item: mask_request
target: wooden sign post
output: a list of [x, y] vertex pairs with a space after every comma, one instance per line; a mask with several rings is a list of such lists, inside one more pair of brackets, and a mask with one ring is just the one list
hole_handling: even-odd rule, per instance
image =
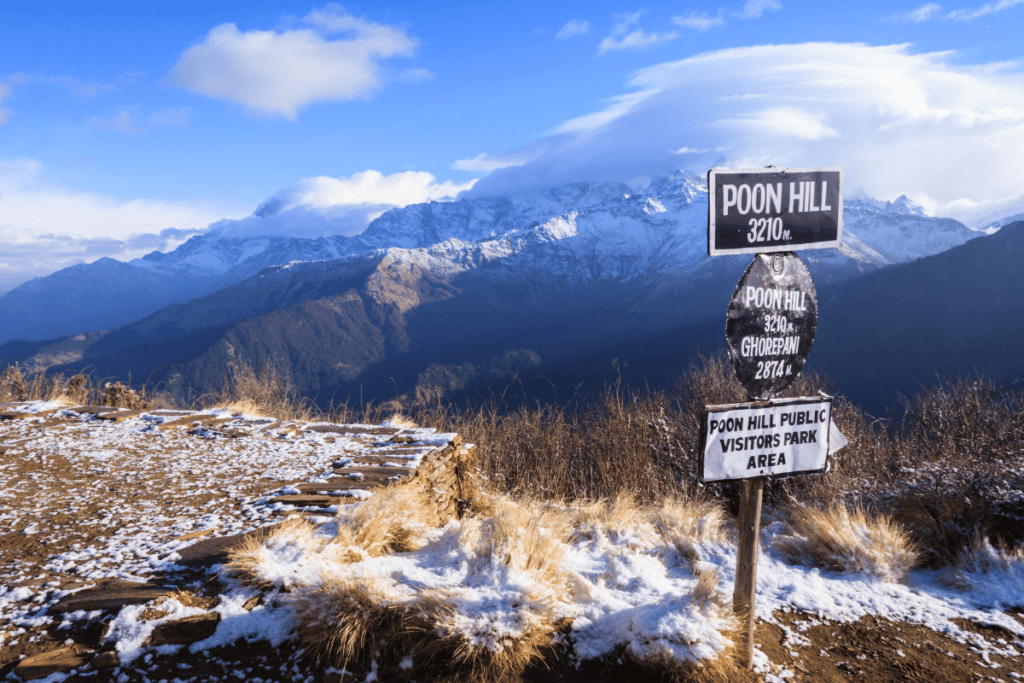
[[740, 480], [737, 563], [733, 600], [735, 613], [744, 621], [742, 663], [750, 670], [753, 666], [757, 554], [759, 545], [760, 517], [765, 479], [826, 471], [831, 427], [831, 399], [810, 397], [775, 401], [774, 397], [796, 379], [805, 363], [816, 332], [817, 316], [816, 295], [812, 277], [793, 249], [834, 248], [842, 245], [843, 170], [831, 168], [711, 170], [708, 175], [709, 202], [708, 255], [756, 253], [737, 286], [728, 307], [726, 334], [730, 361], [751, 402], [725, 406], [705, 406], [699, 468], [701, 482]]
[[760, 528], [760, 516], [763, 494], [764, 478], [760, 477], [755, 479], [745, 480], [741, 483], [738, 528], [737, 569], [733, 595], [734, 611], [744, 623], [744, 640], [741, 661], [750, 670], [753, 666], [757, 551]]

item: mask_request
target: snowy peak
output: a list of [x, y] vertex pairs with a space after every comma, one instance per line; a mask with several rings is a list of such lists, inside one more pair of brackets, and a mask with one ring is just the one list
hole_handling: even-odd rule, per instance
[[844, 200], [844, 215], [848, 212], [858, 215], [862, 213], [878, 215], [880, 214], [925, 217], [923, 209], [904, 195], [900, 195], [897, 199], [890, 202], [866, 198], [848, 199]]

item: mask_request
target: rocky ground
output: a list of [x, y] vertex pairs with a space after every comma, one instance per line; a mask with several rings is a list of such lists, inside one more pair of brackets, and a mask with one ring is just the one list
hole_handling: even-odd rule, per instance
[[[60, 681], [301, 681], [305, 682], [404, 679], [402, 670], [346, 673], [307, 660], [281, 627], [260, 623], [261, 598], [257, 595], [237, 605], [227, 605], [218, 567], [230, 542], [312, 504], [323, 506], [360, 497], [360, 491], [409, 473], [423, 453], [437, 447], [425, 433], [401, 439], [399, 427], [346, 429], [235, 416], [227, 412], [110, 412], [37, 403], [30, 407], [0, 406], [0, 599], [0, 678]], [[775, 623], [758, 624], [758, 667], [748, 680], [837, 681], [1012, 681], [1024, 678], [1024, 640], [1007, 628], [962, 621], [960, 634], [942, 633], [914, 623], [867, 617], [846, 624], [822, 619], [818, 615], [784, 610], [774, 614]], [[624, 656], [576, 665], [557, 652], [528, 671], [527, 681], [623, 681], [653, 675]], [[138, 624], [156, 624], [138, 656], [121, 649], [108, 632], [116, 616], [133, 605]], [[244, 613], [252, 618], [232, 620], [246, 627], [227, 633], [220, 615]], [[1006, 609], [1003, 614], [1024, 624], [1021, 609]], [[175, 598], [172, 609], [160, 600], [169, 595]]]

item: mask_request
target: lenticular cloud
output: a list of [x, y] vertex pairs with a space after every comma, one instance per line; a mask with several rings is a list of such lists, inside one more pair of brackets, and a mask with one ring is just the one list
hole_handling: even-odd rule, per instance
[[1020, 201], [1024, 174], [1024, 74], [1014, 65], [959, 66], [951, 52], [914, 54], [909, 45], [875, 46], [860, 44], [809, 43], [726, 49], [649, 67], [634, 74], [628, 84], [633, 91], [611, 98], [604, 109], [564, 122], [545, 143], [545, 152], [523, 166], [496, 170], [472, 191], [476, 194], [496, 194], [521, 191], [576, 180], [618, 180], [668, 172], [681, 167], [702, 173], [713, 166], [844, 166], [848, 187], [882, 199], [905, 194], [930, 211], [971, 221]]

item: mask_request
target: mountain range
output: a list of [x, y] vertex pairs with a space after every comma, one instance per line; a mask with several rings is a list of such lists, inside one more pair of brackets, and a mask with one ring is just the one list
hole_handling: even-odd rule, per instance
[[[522, 197], [477, 197], [415, 205], [388, 211], [356, 237], [334, 235], [313, 239], [267, 236], [239, 237], [243, 227], [294, 218], [268, 204], [229, 230], [218, 224], [169, 253], [154, 253], [126, 264], [106, 259], [34, 280], [0, 297], [0, 359], [68, 372], [87, 367], [100, 376], [146, 378], [183, 399], [214, 389], [234, 363], [271, 363], [287, 372], [300, 390], [321, 402], [452, 396], [507, 378], [563, 373], [569, 379], [578, 360], [613, 348], [643, 358], [645, 341], [678, 332], [680, 350], [703, 342], [700, 325], [720, 317], [748, 258], [706, 256], [707, 195], [705, 179], [689, 173], [655, 178], [641, 191], [619, 183], [577, 183]], [[839, 249], [801, 252], [823, 294], [846, 291], [872, 274], [906, 266], [964, 244], [980, 235], [954, 220], [928, 217], [904, 197], [891, 202], [847, 200], [844, 213], [844, 245]]]

